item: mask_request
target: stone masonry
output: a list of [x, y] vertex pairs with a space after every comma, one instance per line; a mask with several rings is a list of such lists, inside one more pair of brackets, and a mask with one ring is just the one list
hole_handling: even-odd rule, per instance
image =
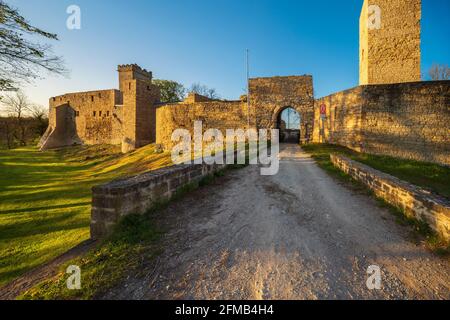
[[[334, 94], [317, 100], [315, 107], [315, 121], [313, 141], [319, 143], [329, 143], [342, 145], [360, 152], [392, 156], [396, 157], [450, 165], [450, 81], [427, 82], [361, 86]], [[326, 108], [326, 114], [324, 119], [320, 113], [320, 109], [323, 104]]]
[[446, 199], [403, 181], [397, 178], [340, 155], [331, 155], [331, 160], [334, 165], [371, 189], [376, 195], [392, 205], [401, 209], [410, 217], [424, 222], [428, 225], [447, 242], [450, 240], [450, 202]]
[[312, 131], [314, 112], [313, 79], [311, 75], [305, 75], [301, 76], [274, 77], [266, 78], [259, 78], [251, 79], [249, 85], [251, 111], [253, 115], [252, 120], [257, 128], [263, 128], [276, 129], [278, 116], [286, 108], [291, 107], [299, 113], [300, 117], [300, 142], [305, 143], [309, 141]]
[[[100, 91], [65, 95], [51, 99], [50, 127], [43, 139], [44, 148], [77, 143], [122, 143], [123, 151], [126, 152], [155, 141], [167, 150], [174, 146], [171, 137], [175, 129], [186, 129], [193, 133], [194, 121], [203, 121], [203, 130], [218, 129], [224, 134], [226, 129], [272, 129], [282, 125], [278, 119], [282, 111], [291, 106], [300, 116], [300, 143], [310, 142], [339, 144], [358, 151], [450, 165], [450, 81], [420, 82], [420, 34], [421, 0], [365, 0], [360, 19], [360, 86], [314, 100], [313, 79], [308, 75], [249, 79], [249, 95], [233, 101], [215, 100], [196, 94], [190, 94], [183, 102], [167, 104], [159, 103], [159, 92], [151, 82], [152, 74], [135, 65], [119, 67], [120, 90]], [[113, 182], [93, 188], [93, 199], [91, 233], [94, 240], [106, 236], [121, 217], [134, 213], [143, 213], [161, 200], [170, 199], [181, 187], [223, 167], [204, 165], [180, 165]], [[449, 209], [448, 202], [390, 176], [344, 158], [333, 155], [333, 163], [356, 179], [368, 185], [376, 194], [428, 224], [447, 239], [449, 234]], [[373, 9], [371, 5], [378, 5], [381, 10], [381, 29], [369, 29], [366, 19]], [[99, 122], [107, 125], [98, 130]]]
[[225, 135], [225, 129], [246, 129], [250, 128], [263, 129], [276, 129], [278, 117], [282, 111], [288, 107], [294, 108], [301, 115], [301, 142], [307, 142], [312, 132], [314, 110], [313, 87], [312, 76], [289, 76], [285, 77], [257, 78], [250, 79], [250, 106], [247, 102], [247, 97], [243, 96], [241, 100], [230, 101], [218, 100], [212, 100], [202, 96], [194, 94], [189, 95], [183, 102], [159, 105], [156, 112], [156, 143], [167, 149], [173, 145], [171, 138], [172, 132], [177, 128], [189, 130], [193, 135], [194, 121], [202, 121], [204, 131], [211, 129], [219, 129]]
[[77, 144], [121, 144], [124, 152], [129, 151], [155, 141], [155, 110], [154, 105], [159, 99], [159, 89], [152, 82], [152, 74], [136, 65], [123, 65], [118, 67], [120, 91], [115, 89], [75, 93], [71, 93], [51, 98], [49, 102], [50, 107], [49, 114], [49, 127], [40, 142], [41, 150]]
[[122, 180], [118, 180], [99, 186], [93, 188], [93, 194], [90, 231], [91, 230], [91, 239], [100, 239], [105, 237], [112, 232], [114, 227], [122, 217], [132, 214], [143, 214], [156, 204], [169, 200], [180, 190], [186, 185], [198, 183], [202, 178], [215, 172], [224, 169], [226, 165], [213, 165], [201, 164], [199, 165], [179, 165], [150, 172]]
[[[415, 82], [421, 80], [421, 53], [420, 49], [421, 37], [421, 0], [365, 0], [362, 8], [360, 20], [360, 85], [373, 84], [386, 84], [408, 82]], [[375, 26], [372, 19], [379, 9], [381, 26]], [[371, 25], [367, 24], [370, 18]]]
[[[439, 163], [450, 165], [449, 125], [450, 121], [449, 81], [420, 82], [420, 40], [421, 0], [364, 0], [360, 20], [360, 81], [363, 85], [314, 100], [313, 79], [311, 75], [255, 78], [249, 80], [249, 95], [233, 101], [212, 100], [197, 94], [191, 94], [181, 103], [161, 104], [159, 89], [152, 82], [152, 74], [136, 65], [119, 66], [119, 89], [67, 94], [50, 99], [50, 126], [41, 141], [42, 149], [85, 143], [90, 144], [106, 143], [121, 144], [124, 153], [154, 142], [168, 150], [174, 145], [170, 138], [175, 129], [187, 129], [192, 133], [195, 121], [203, 121], [203, 130], [218, 129], [224, 134], [226, 129], [272, 129], [283, 126], [278, 117], [284, 109], [291, 107], [300, 114], [300, 143], [319, 142], [340, 144], [358, 151]], [[370, 26], [367, 21], [379, 10], [381, 22], [379, 28]], [[323, 116], [320, 111], [322, 106], [327, 110]]]

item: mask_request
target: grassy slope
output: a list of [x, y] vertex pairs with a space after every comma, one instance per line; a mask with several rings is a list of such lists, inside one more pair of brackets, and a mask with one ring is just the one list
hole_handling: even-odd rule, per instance
[[[156, 215], [161, 214], [160, 210], [166, 207], [169, 203], [183, 198], [185, 194], [199, 187], [207, 186], [216, 178], [225, 174], [225, 169], [204, 177], [200, 182], [186, 185], [178, 191], [171, 200], [156, 204], [143, 215], [128, 215], [119, 222], [111, 236], [101, 242], [87, 253], [60, 266], [59, 273], [53, 278], [45, 280], [19, 296], [18, 299], [32, 300], [79, 299], [94, 299], [121, 281], [125, 276], [130, 274], [144, 276], [155, 258], [159, 255], [162, 249], [157, 241], [165, 231], [155, 221]], [[81, 290], [68, 290], [66, 283], [68, 276], [65, 271], [68, 265], [76, 265], [81, 268]], [[247, 165], [231, 165], [226, 169], [233, 170], [242, 168]]]
[[318, 162], [323, 165], [330, 165], [329, 157], [330, 153], [337, 153], [345, 155], [355, 160], [386, 173], [390, 174], [403, 180], [432, 191], [445, 197], [450, 199], [450, 168], [435, 164], [409, 160], [399, 159], [387, 156], [381, 156], [358, 153], [344, 147], [329, 145], [312, 144], [303, 147], [305, 151], [311, 153]]
[[40, 152], [35, 148], [26, 148], [11, 150], [0, 150], [0, 286], [29, 270], [56, 257], [81, 242], [89, 238], [89, 226], [91, 203], [91, 186], [117, 178], [170, 165], [170, 154], [155, 154], [153, 146], [145, 147], [125, 156], [120, 154], [118, 147], [108, 146], [95, 146], [93, 147], [77, 147], [55, 151]]

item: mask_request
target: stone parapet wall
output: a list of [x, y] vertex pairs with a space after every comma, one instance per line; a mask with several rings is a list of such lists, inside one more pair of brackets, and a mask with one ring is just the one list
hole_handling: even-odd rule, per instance
[[450, 238], [450, 201], [390, 175], [379, 171], [358, 162], [352, 160], [340, 155], [331, 155], [331, 162], [338, 168], [356, 180], [364, 184], [378, 196], [392, 205], [401, 209], [405, 212], [407, 216], [425, 222], [437, 233], [448, 242]]
[[113, 181], [93, 188], [91, 220], [91, 239], [100, 239], [109, 235], [121, 218], [131, 214], [143, 214], [156, 204], [170, 199], [175, 195], [177, 191], [189, 184], [199, 182], [202, 178], [219, 170], [223, 169], [227, 165], [217, 165], [200, 164], [198, 165], [179, 165], [150, 172], [126, 179]]

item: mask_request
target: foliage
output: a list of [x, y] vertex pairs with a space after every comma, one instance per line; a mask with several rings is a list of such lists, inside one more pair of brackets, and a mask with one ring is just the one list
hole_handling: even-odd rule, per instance
[[166, 80], [162, 80], [156, 79], [152, 81], [154, 82], [152, 83], [158, 86], [161, 91], [161, 102], [166, 103], [172, 103], [181, 101], [185, 98], [186, 92], [186, 90], [183, 85], [174, 81]]
[[43, 44], [32, 38], [43, 38], [49, 40], [58, 40], [57, 35], [45, 31], [31, 25], [18, 11], [7, 4], [2, 0], [0, 0], [0, 91], [4, 91], [15, 90], [20, 83], [29, 81], [40, 77], [39, 73], [43, 70], [51, 73], [64, 74], [67, 72], [63, 65], [62, 59], [52, 53], [52, 47], [47, 44]]
[[2, 128], [0, 128], [0, 146], [5, 145], [10, 149], [18, 145], [25, 146], [30, 143], [35, 143], [38, 138], [43, 135], [48, 125], [47, 111], [42, 107], [31, 103], [23, 92], [19, 90], [11, 94], [5, 95], [0, 102], [0, 111], [8, 117], [0, 118], [2, 124]]

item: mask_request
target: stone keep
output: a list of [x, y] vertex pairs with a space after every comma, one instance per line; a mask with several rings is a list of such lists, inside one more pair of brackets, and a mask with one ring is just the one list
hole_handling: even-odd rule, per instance
[[360, 85], [377, 84], [388, 84], [421, 81], [421, 74], [420, 68], [421, 62], [420, 40], [421, 34], [421, 0], [365, 0], [363, 6], [360, 18]]
[[51, 98], [49, 102], [50, 107], [49, 114], [49, 127], [39, 143], [42, 150], [80, 144], [122, 144], [122, 152], [128, 152], [155, 141], [155, 122], [156, 112], [155, 105], [160, 99], [160, 93], [158, 87], [152, 84], [152, 73], [134, 64], [118, 66], [120, 91], [115, 89], [70, 93]]

